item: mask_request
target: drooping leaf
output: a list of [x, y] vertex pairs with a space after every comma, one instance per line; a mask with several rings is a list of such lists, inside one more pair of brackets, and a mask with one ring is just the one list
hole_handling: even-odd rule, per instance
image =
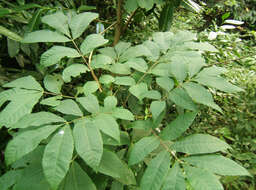
[[58, 94], [62, 91], [61, 90], [63, 83], [64, 83], [62, 78], [61, 75], [60, 75], [54, 74], [56, 75], [46, 75], [44, 79], [44, 84], [45, 88], [51, 92]]
[[47, 16], [42, 17], [42, 22], [48, 25], [62, 33], [68, 36], [69, 37], [71, 37], [70, 34], [68, 26], [68, 18], [67, 16], [62, 13], [64, 12], [59, 11], [55, 13], [50, 15], [45, 15]]
[[86, 12], [77, 15], [71, 18], [70, 26], [72, 34], [72, 38], [75, 39], [81, 36], [81, 35], [89, 25], [92, 21], [98, 17], [98, 15], [99, 14], [90, 12]]
[[130, 49], [131, 43], [127, 42], [123, 42], [122, 41], [118, 42], [117, 46], [116, 44], [114, 48], [117, 54], [117, 56], [119, 56], [125, 52], [129, 47]]
[[197, 114], [196, 112], [188, 112], [184, 114], [180, 114], [176, 119], [166, 126], [162, 132], [161, 133], [161, 138], [165, 140], [173, 140], [179, 137], [187, 130], [194, 120]]
[[5, 151], [5, 156], [6, 164], [9, 165], [13, 163], [24, 156], [32, 151], [38, 146], [41, 141], [45, 139], [51, 134], [58, 128], [61, 126], [59, 125], [47, 125], [39, 128], [32, 129], [19, 134], [14, 139], [9, 142]]
[[100, 165], [98, 170], [99, 172], [112, 177], [124, 184], [129, 185], [135, 185], [136, 183], [135, 177], [132, 171], [127, 165], [127, 164], [120, 160], [116, 154], [110, 151], [106, 150], [104, 150]]
[[167, 175], [169, 167], [170, 167], [170, 156], [168, 152], [166, 151], [162, 151], [162, 152], [158, 154], [155, 158], [151, 160], [141, 180], [140, 185], [140, 189], [143, 190], [160, 190], [161, 187], [165, 177]]
[[172, 148], [178, 152], [181, 152], [189, 154], [199, 154], [212, 153], [220, 151], [224, 151], [232, 147], [229, 146], [229, 145], [215, 137], [209, 135], [201, 134], [193, 134], [181, 140], [175, 142], [172, 146]]
[[88, 112], [93, 113], [98, 113], [100, 108], [99, 109], [99, 104], [97, 99], [96, 96], [92, 95], [88, 95], [87, 97], [83, 97], [77, 98], [77, 100]]
[[84, 190], [86, 186], [86, 190], [97, 190], [96, 186], [95, 185], [92, 180], [87, 174], [79, 165], [77, 162], [73, 162], [62, 184], [61, 185], [59, 190]]
[[107, 114], [100, 114], [96, 116], [93, 121], [96, 127], [98, 127], [102, 132], [120, 142], [120, 132], [118, 124], [114, 118], [111, 115]]
[[163, 184], [162, 190], [182, 190], [186, 189], [186, 184], [184, 176], [178, 163], [175, 163], [174, 165], [169, 171], [167, 175]]
[[190, 82], [189, 83], [185, 83], [183, 86], [191, 98], [195, 101], [202, 104], [206, 105], [215, 109], [221, 112], [222, 112], [221, 108], [215, 103], [211, 94], [211, 93], [202, 86], [198, 84]]
[[46, 67], [57, 64], [61, 59], [65, 57], [72, 58], [80, 57], [80, 55], [75, 49], [67, 47], [61, 46], [54, 46], [48, 50], [41, 55], [40, 64]]
[[60, 112], [64, 114], [66, 114], [78, 116], [82, 116], [83, 114], [82, 112], [75, 101], [70, 99], [65, 100], [61, 101], [60, 105], [59, 105], [53, 109], [55, 109], [55, 110]]
[[71, 77], [76, 77], [83, 73], [87, 73], [85, 72], [89, 71], [88, 67], [82, 64], [73, 64], [64, 69], [63, 74], [62, 72], [62, 77], [65, 83], [66, 82], [71, 82]]
[[103, 143], [101, 135], [99, 129], [91, 122], [86, 122], [85, 120], [81, 120], [77, 122], [76, 121], [75, 126], [74, 131], [73, 131], [75, 143], [75, 147], [78, 154], [89, 166], [95, 169], [99, 166], [103, 152]]
[[9, 39], [7, 39], [8, 53], [11, 58], [15, 57], [19, 52], [20, 51], [20, 47], [19, 43], [13, 40]]
[[25, 128], [32, 126], [36, 127], [39, 126], [43, 125], [47, 125], [51, 123], [62, 123], [66, 122], [64, 119], [52, 113], [48, 112], [41, 111], [43, 112], [40, 112], [28, 114], [23, 117], [16, 123], [10, 128], [14, 129], [18, 129]]
[[141, 100], [145, 97], [144, 94], [148, 91], [147, 86], [147, 84], [143, 83], [139, 83], [141, 84], [137, 84], [135, 85], [130, 87], [129, 90], [131, 94], [132, 94], [140, 100]]
[[70, 163], [72, 158], [74, 146], [73, 138], [71, 129], [69, 125], [66, 125], [58, 131], [47, 145], [44, 152], [43, 159], [42, 161], [43, 171], [47, 180], [52, 188], [52, 189], [56, 190], [63, 179], [67, 173], [68, 172]]
[[205, 170], [188, 166], [184, 166], [187, 178], [189, 182], [192, 187], [193, 188], [197, 190], [224, 190], [223, 186], [221, 184], [216, 176], [210, 173]]
[[39, 31], [32, 32], [27, 34], [21, 41], [23, 43], [30, 43], [47, 42], [67, 42], [71, 41], [70, 39], [64, 36], [57, 32], [55, 32], [48, 30], [37, 30]]
[[9, 38], [10, 39], [15, 40], [13, 41], [18, 41], [18, 42], [22, 40], [22, 37], [6, 28], [4, 26], [0, 26], [0, 34], [1, 34]]
[[61, 102], [62, 96], [55, 96], [48, 98], [44, 99], [39, 103], [43, 105], [51, 106], [55, 107], [61, 104]]
[[100, 34], [90, 34], [92, 35], [88, 35], [82, 43], [80, 48], [82, 53], [84, 54], [82, 55], [85, 55], [89, 53], [95, 49], [106, 44], [107, 42], [108, 44], [108, 40], [104, 39], [104, 37]]
[[153, 116], [153, 120], [156, 120], [161, 113], [163, 112], [166, 106], [166, 105], [165, 101], [153, 101], [150, 106], [150, 110], [151, 110]]
[[188, 95], [186, 91], [181, 88], [176, 88], [172, 90], [169, 94], [169, 99], [175, 103], [177, 105], [183, 108], [194, 111], [198, 109], [197, 108], [190, 96]]
[[128, 165], [133, 165], [138, 163], [144, 160], [144, 158], [150, 154], [153, 151], [160, 145], [160, 142], [158, 138], [153, 136], [149, 137], [145, 137], [141, 139], [141, 140], [134, 144], [130, 153], [129, 159], [128, 163], [130, 164]]
[[17, 181], [21, 176], [22, 173], [21, 170], [11, 170], [7, 172], [0, 177], [0, 189], [3, 190], [9, 190]]
[[232, 160], [220, 155], [204, 155], [200, 156], [193, 156], [185, 158], [184, 159], [185, 161], [190, 163], [191, 164], [200, 168], [202, 168], [209, 171], [209, 172], [214, 173], [221, 175], [234, 176], [240, 176], [238, 175], [245, 176], [251, 176], [249, 172], [244, 168]]

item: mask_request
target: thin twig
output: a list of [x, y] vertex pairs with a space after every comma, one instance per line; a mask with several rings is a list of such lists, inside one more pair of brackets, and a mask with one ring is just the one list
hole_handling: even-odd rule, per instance
[[59, 94], [46, 91], [43, 91], [43, 93], [49, 95], [60, 96], [66, 98], [76, 99], [76, 97], [64, 95], [63, 94]]
[[132, 13], [129, 17], [124, 27], [123, 26], [122, 33], [124, 33], [127, 29], [128, 27], [131, 22], [131, 21], [138, 9], [136, 9], [136, 10], [132, 12]]
[[100, 33], [101, 34], [103, 34], [111, 28], [117, 24], [117, 21], [116, 21], [113, 23], [105, 29], [105, 30]]

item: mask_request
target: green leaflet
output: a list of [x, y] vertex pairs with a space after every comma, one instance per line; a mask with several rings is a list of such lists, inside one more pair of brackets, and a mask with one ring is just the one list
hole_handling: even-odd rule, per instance
[[54, 75], [46, 75], [43, 82], [44, 82], [44, 84], [45, 88], [51, 92], [58, 94], [62, 93], [61, 92], [61, 90], [63, 83], [64, 83], [62, 78], [61, 75], [56, 74]]
[[137, 0], [128, 0], [130, 1], [125, 1], [125, 3], [124, 7], [126, 11], [130, 13], [131, 12], [135, 11], [138, 7], [138, 5]]
[[105, 84], [109, 84], [115, 81], [115, 78], [113, 76], [109, 75], [102, 75], [99, 79], [100, 83]]
[[129, 67], [141, 72], [145, 73], [148, 69], [148, 68], [147, 64], [145, 60], [141, 58], [132, 58], [134, 59], [130, 59], [126, 62], [124, 63], [129, 66]]
[[242, 176], [251, 176], [251, 175], [246, 169], [239, 165], [235, 162], [230, 159], [223, 157], [225, 156], [217, 155], [204, 155], [200, 156], [193, 156], [185, 158], [184, 159], [185, 161], [190, 163], [191, 164], [200, 168], [202, 168], [212, 173], [215, 173], [220, 175], [237, 176], [241, 175]]
[[205, 170], [188, 166], [184, 166], [184, 167], [188, 181], [189, 181], [189, 183], [192, 187], [193, 188], [197, 190], [224, 190], [223, 186], [221, 184], [216, 176], [210, 173], [209, 173]]
[[97, 82], [95, 81], [89, 81], [85, 83], [83, 87], [85, 96], [87, 96], [97, 91], [99, 87]]
[[131, 47], [124, 52], [120, 57], [120, 61], [122, 62], [130, 60], [130, 59], [144, 56], [152, 56], [151, 52], [143, 45], [139, 45]]
[[133, 165], [138, 163], [144, 160], [144, 158], [150, 154], [153, 151], [160, 145], [160, 141], [157, 137], [153, 136], [149, 137], [145, 137], [141, 139], [141, 140], [134, 144], [134, 145], [131, 150], [129, 157], [129, 162], [128, 160], [129, 165]]
[[57, 12], [53, 14], [44, 16], [41, 20], [42, 20], [42, 22], [48, 25], [62, 33], [68, 36], [69, 37], [71, 37], [69, 32], [68, 21], [68, 17], [63, 14], [64, 13], [60, 11], [58, 12]]
[[160, 135], [162, 139], [167, 140], [174, 140], [179, 137], [187, 130], [194, 120], [197, 114], [196, 112], [188, 112], [184, 114], [181, 114], [173, 121], [164, 128]]
[[131, 71], [129, 66], [124, 64], [118, 63], [114, 64], [108, 69], [111, 71], [111, 72], [116, 74], [127, 75], [131, 74]]
[[178, 163], [175, 163], [174, 165], [169, 171], [167, 175], [163, 184], [162, 190], [184, 190], [186, 189], [186, 185], [185, 178]]
[[96, 170], [100, 163], [103, 152], [103, 143], [101, 135], [99, 129], [91, 122], [86, 122], [86, 120], [81, 120], [75, 123], [75, 127], [73, 131], [74, 140], [75, 142], [75, 147], [78, 154], [89, 166]]
[[99, 111], [100, 110], [98, 101], [96, 96], [92, 95], [89, 95], [86, 97], [77, 98], [77, 100], [88, 112], [93, 113], [98, 113]]
[[150, 61], [157, 61], [160, 55], [160, 49], [157, 43], [153, 42], [153, 41], [148, 40], [144, 42], [143, 45], [150, 51], [152, 55], [147, 57]]
[[98, 68], [107, 69], [109, 65], [113, 63], [113, 59], [110, 57], [106, 55], [100, 54], [96, 54], [98, 55], [94, 55], [92, 58], [91, 65], [91, 67], [94, 69]]
[[83, 73], [87, 73], [85, 72], [89, 71], [88, 67], [82, 64], [73, 64], [65, 68], [62, 74], [62, 79], [63, 77], [64, 82], [71, 82], [72, 78], [70, 77], [76, 77]]
[[41, 159], [37, 157], [37, 161], [32, 163], [23, 170], [21, 170], [21, 176], [13, 188], [13, 190], [26, 190], [30, 189], [43, 190], [52, 190], [49, 185], [45, 178], [41, 164]]
[[18, 41], [18, 42], [22, 40], [22, 37], [6, 28], [4, 26], [0, 26], [0, 34], [1, 34], [9, 38], [10, 39], [15, 40], [13, 41]]
[[221, 108], [216, 104], [215, 104], [212, 96], [211, 93], [202, 86], [198, 84], [190, 82], [189, 83], [185, 83], [183, 86], [189, 95], [193, 100], [197, 102], [208, 106], [214, 108], [214, 109], [219, 111], [222, 112]]
[[114, 96], [107, 96], [104, 100], [104, 108], [110, 109], [110, 110], [116, 107], [118, 102], [116, 97]]
[[180, 140], [175, 142], [172, 146], [172, 148], [178, 152], [181, 152], [189, 154], [199, 154], [212, 153], [220, 151], [224, 151], [232, 147], [229, 146], [229, 145], [215, 137], [209, 135], [199, 134], [193, 134], [195, 135], [191, 135]]
[[167, 77], [159, 77], [157, 78], [156, 79], [156, 83], [165, 90], [169, 92], [169, 91], [173, 89], [174, 85], [174, 82], [171, 78]]
[[67, 47], [61, 46], [54, 46], [48, 50], [41, 55], [40, 64], [45, 67], [49, 67], [49, 66], [57, 64], [62, 58], [66, 57], [73, 58], [80, 57], [81, 55], [75, 49]]
[[161, 50], [161, 51], [165, 52], [168, 48], [169, 49], [171, 42], [172, 37], [173, 39], [174, 34], [170, 32], [157, 32], [153, 34], [153, 38], [154, 42], [158, 44], [158, 45]]
[[142, 8], [145, 8], [147, 10], [151, 9], [153, 7], [154, 1], [155, 0], [137, 0], [138, 5]]
[[114, 84], [118, 85], [131, 86], [135, 85], [136, 83], [134, 79], [132, 77], [128, 76], [123, 76], [125, 77], [115, 77], [114, 82]]
[[[12, 97], [5, 98], [7, 97], [2, 98], [4, 99], [2, 103], [6, 102], [8, 99], [12, 101], [5, 107], [3, 111], [0, 112], [0, 127], [3, 126], [10, 127], [14, 124], [21, 118], [25, 115], [31, 113], [32, 110], [34, 106], [39, 100], [43, 93], [39, 91], [30, 90], [16, 89], [18, 88], [14, 89], [11, 89], [11, 91], [9, 91], [12, 96]], [[4, 90], [3, 95], [5, 94]], [[0, 97], [2, 94], [1, 92]]]
[[7, 38], [8, 53], [11, 58], [15, 57], [19, 52], [20, 51], [20, 47], [19, 43], [13, 40]]
[[45, 149], [42, 162], [43, 170], [44, 173], [46, 178], [53, 190], [57, 190], [58, 187], [61, 182], [67, 173], [68, 172], [70, 163], [72, 158], [74, 146], [72, 133], [71, 129], [69, 125], [66, 125], [58, 131], [52, 138], [50, 142], [47, 145]]
[[119, 56], [124, 53], [127, 49], [131, 47], [131, 43], [127, 42], [123, 42], [121, 41], [116, 45], [115, 45], [114, 49], [117, 55], [118, 56]]
[[83, 54], [84, 55], [85, 55], [91, 52], [95, 49], [106, 44], [107, 42], [108, 44], [108, 40], [104, 39], [104, 37], [102, 35], [98, 34], [90, 34], [92, 35], [88, 35], [83, 42], [80, 47], [81, 51]]
[[153, 120], [156, 120], [161, 113], [163, 112], [166, 107], [166, 105], [165, 101], [153, 101], [150, 106], [150, 110], [151, 110], [153, 116]]
[[109, 114], [98, 114], [93, 120], [94, 123], [96, 127], [100, 129], [102, 132], [120, 142], [120, 132], [118, 124], [114, 118]]
[[55, 32], [48, 30], [37, 30], [39, 31], [32, 32], [27, 34], [21, 41], [23, 43], [30, 43], [47, 42], [67, 42], [71, 41], [70, 39], [62, 35], [57, 32]]
[[51, 123], [62, 123], [66, 122], [64, 119], [52, 113], [48, 112], [36, 112], [38, 113], [34, 113], [28, 114], [21, 118], [18, 122], [11, 126], [12, 129], [22, 128], [26, 128], [32, 126], [36, 127], [39, 126], [43, 125], [47, 125]]
[[181, 107], [189, 110], [196, 111], [197, 109], [197, 108], [190, 96], [188, 95], [186, 91], [181, 88], [176, 88], [172, 90], [169, 94], [169, 99], [175, 103], [177, 105]]
[[133, 115], [129, 110], [121, 108], [115, 108], [112, 112], [112, 116], [119, 119], [128, 120], [132, 121], [134, 120], [134, 116]]
[[83, 116], [83, 114], [79, 107], [75, 101], [70, 99], [65, 100], [61, 101], [60, 105], [59, 105], [54, 108], [55, 110], [60, 112], [64, 114], [79, 116]]
[[168, 152], [164, 151], [160, 152], [155, 158], [151, 160], [141, 180], [140, 187], [141, 190], [160, 190], [165, 177], [167, 175], [169, 167], [170, 167], [170, 156]]
[[60, 187], [59, 190], [84, 190], [86, 186], [86, 190], [97, 190], [96, 186], [95, 185], [91, 179], [87, 174], [79, 165], [77, 162], [73, 162], [70, 168], [68, 173]]
[[61, 104], [61, 102], [62, 96], [55, 96], [48, 98], [44, 99], [39, 103], [43, 105], [51, 106], [55, 107]]
[[39, 83], [31, 76], [28, 76], [20, 78], [8, 83], [3, 85], [3, 87], [8, 88], [20, 88], [24, 89], [31, 90], [43, 91], [43, 89]]
[[102, 135], [103, 143], [105, 145], [119, 146], [126, 145], [130, 145], [130, 137], [128, 133], [126, 132], [121, 131], [120, 134], [120, 142], [119, 142], [111, 137], [107, 135], [106, 136], [103, 132], [101, 135]]
[[25, 131], [19, 134], [9, 142], [5, 151], [5, 160], [7, 165], [9, 165], [13, 163], [24, 156], [32, 151], [38, 146], [41, 141], [45, 139], [56, 130], [56, 129], [60, 127], [60, 125], [47, 125], [39, 128], [37, 128]]
[[112, 177], [124, 184], [129, 185], [135, 185], [136, 183], [135, 177], [132, 171], [127, 165], [127, 164], [118, 158], [118, 156], [114, 153], [110, 151], [106, 150], [104, 150], [100, 165], [98, 169], [99, 172]]
[[157, 91], [155, 90], [151, 90], [149, 91], [146, 83], [140, 83], [135, 85], [134, 85], [129, 88], [130, 93], [132, 94], [140, 100], [145, 99], [143, 98], [155, 99], [159, 99], [161, 98], [161, 94]]
[[109, 190], [123, 190], [124, 189], [124, 185], [117, 181], [113, 181], [112, 186], [111, 184], [111, 189]]
[[81, 36], [82, 34], [92, 21], [98, 17], [98, 14], [96, 13], [86, 12], [77, 15], [71, 18], [70, 26], [72, 34], [72, 38], [75, 39]]
[[7, 172], [0, 177], [0, 189], [3, 190], [9, 190], [17, 181], [21, 176], [21, 170], [11, 170]]

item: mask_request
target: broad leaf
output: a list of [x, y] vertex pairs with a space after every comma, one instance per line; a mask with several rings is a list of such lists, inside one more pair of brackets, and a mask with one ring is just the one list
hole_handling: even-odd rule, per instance
[[63, 97], [59, 95], [60, 96], [55, 96], [48, 98], [44, 99], [39, 103], [43, 105], [51, 106], [55, 107], [61, 104], [61, 100]]
[[81, 36], [81, 35], [89, 25], [92, 21], [98, 17], [98, 14], [96, 13], [86, 12], [77, 15], [71, 18], [70, 26], [72, 34], [72, 38], [75, 39]]
[[173, 167], [170, 169], [169, 170], [168, 175], [167, 175], [163, 184], [162, 190], [185, 190], [186, 188], [186, 184], [184, 176], [178, 163], [175, 163]]
[[46, 75], [44, 79], [44, 84], [45, 88], [51, 92], [58, 94], [61, 93], [61, 89], [64, 82], [63, 81], [61, 75], [56, 74], [54, 75]]
[[113, 76], [109, 75], [102, 75], [99, 79], [100, 83], [105, 84], [109, 84], [114, 82], [115, 80], [115, 78]]
[[157, 32], [153, 34], [153, 40], [157, 43], [161, 50], [165, 52], [168, 48], [169, 49], [171, 42], [172, 37], [173, 39], [173, 33], [169, 32]]
[[114, 48], [117, 54], [117, 56], [119, 56], [125, 52], [129, 47], [130, 49], [131, 43], [127, 42], [123, 42], [122, 41], [118, 42], [117, 46], [116, 44]]
[[145, 60], [141, 58], [132, 58], [134, 59], [130, 59], [126, 62], [124, 63], [127, 65], [132, 68], [136, 70], [144, 73], [146, 72], [148, 68], [147, 64]]
[[156, 137], [152, 136], [150, 137], [145, 137], [141, 139], [141, 140], [134, 144], [130, 153], [129, 160], [129, 165], [133, 165], [138, 163], [144, 160], [144, 158], [150, 154], [153, 151], [160, 145], [160, 140]]
[[77, 98], [77, 100], [88, 112], [93, 113], [98, 113], [100, 108], [99, 109], [99, 104], [97, 99], [96, 96], [92, 95], [90, 95], [86, 97]]
[[85, 96], [91, 95], [93, 93], [97, 91], [99, 87], [97, 82], [95, 81], [89, 81], [85, 83], [83, 87]]
[[42, 16], [42, 22], [48, 25], [62, 33], [68, 36], [69, 37], [71, 37], [69, 32], [68, 23], [68, 17], [64, 15], [60, 10], [59, 12], [57, 12], [53, 14], [44, 16], [43, 18]]
[[168, 92], [173, 89], [174, 85], [174, 82], [171, 78], [167, 77], [158, 77], [157, 79], [156, 77], [156, 82], [157, 84]]
[[54, 46], [48, 50], [41, 55], [40, 64], [46, 67], [57, 64], [62, 58], [66, 57], [73, 58], [80, 57], [80, 55], [75, 49], [67, 47], [61, 46]]
[[152, 56], [151, 52], [143, 45], [139, 45], [131, 47], [124, 52], [120, 57], [120, 61], [122, 62], [127, 61], [130, 59], [143, 56]]
[[78, 116], [82, 116], [83, 114], [82, 112], [75, 101], [70, 99], [65, 100], [61, 101], [60, 105], [59, 105], [53, 109], [55, 109], [55, 110], [60, 112], [64, 114], [66, 114]]
[[136, 183], [135, 177], [131, 169], [114, 153], [110, 151], [106, 150], [104, 150], [100, 165], [98, 170], [99, 172], [112, 177], [124, 184], [129, 185], [135, 185]]
[[14, 129], [21, 128], [26, 128], [31, 126], [38, 127], [36, 126], [46, 125], [52, 123], [62, 123], [66, 122], [64, 119], [52, 113], [48, 112], [36, 112], [38, 113], [34, 113], [28, 114], [23, 117], [16, 123], [10, 128]]
[[11, 170], [7, 172], [0, 177], [0, 189], [3, 190], [9, 190], [17, 181], [21, 176], [22, 173], [21, 170]]
[[69, 125], [66, 125], [58, 131], [47, 145], [45, 149], [42, 162], [43, 170], [44, 173], [47, 180], [52, 188], [52, 189], [56, 190], [63, 179], [67, 173], [68, 172], [70, 163], [72, 158], [74, 146], [72, 133], [71, 129]]
[[68, 173], [63, 182], [61, 185], [59, 190], [84, 190], [86, 186], [86, 190], [97, 190], [96, 186], [95, 185], [92, 180], [87, 174], [79, 165], [77, 162], [73, 162], [68, 172]]
[[119, 119], [128, 120], [132, 121], [134, 120], [134, 116], [133, 115], [129, 110], [121, 108], [115, 108], [112, 113], [112, 116]]
[[141, 100], [145, 97], [144, 94], [148, 91], [147, 84], [143, 83], [139, 83], [141, 84], [137, 84], [135, 85], [130, 87], [129, 90], [131, 94], [132, 94], [140, 100]]
[[101, 135], [99, 129], [91, 122], [86, 122], [86, 120], [81, 120], [77, 122], [76, 121], [75, 126], [73, 132], [75, 143], [75, 147], [78, 154], [89, 166], [97, 170], [98, 165], [99, 166], [103, 152], [103, 143]]
[[102, 132], [120, 142], [120, 132], [118, 124], [114, 118], [111, 115], [107, 114], [98, 114], [93, 120], [94, 123], [96, 127], [100, 129]]
[[203, 155], [201, 156], [193, 156], [185, 158], [183, 159], [187, 162], [188, 162], [193, 165], [207, 170], [210, 172], [215, 173], [220, 175], [235, 176], [240, 176], [238, 175], [245, 176], [251, 176], [249, 172], [244, 168], [232, 160], [224, 157], [220, 155]]
[[173, 140], [179, 137], [187, 130], [194, 120], [197, 114], [196, 112], [188, 112], [184, 114], [180, 114], [176, 119], [166, 126], [162, 132], [161, 133], [161, 138], [165, 140]]
[[73, 64], [64, 69], [63, 74], [62, 72], [62, 77], [65, 83], [66, 82], [71, 82], [71, 80], [72, 78], [70, 77], [76, 77], [80, 75], [80, 74], [85, 73], [90, 70], [88, 68], [88, 67], [82, 64]]
[[167, 175], [169, 167], [170, 167], [170, 156], [168, 152], [166, 151], [162, 151], [162, 152], [158, 154], [155, 158], [151, 160], [141, 180], [140, 185], [140, 189], [143, 190], [160, 190], [165, 177]]
[[128, 75], [132, 73], [131, 72], [130, 67], [124, 64], [118, 63], [114, 64], [109, 68], [109, 69], [112, 73], [124, 75]]
[[181, 152], [189, 154], [199, 154], [212, 153], [220, 151], [224, 151], [232, 147], [229, 146], [229, 145], [215, 137], [209, 135], [199, 134], [195, 134], [184, 138], [184, 139], [177, 141], [172, 145], [172, 148], [178, 152]]
[[45, 126], [25, 131], [17, 135], [14, 139], [9, 142], [5, 151], [5, 156], [6, 164], [9, 165], [13, 163], [24, 156], [32, 151], [38, 146], [41, 141], [45, 139], [51, 134], [58, 128], [61, 126], [59, 125], [47, 125]]
[[8, 88], [20, 88], [24, 89], [33, 90], [43, 91], [43, 89], [39, 83], [31, 76], [28, 76], [20, 78], [8, 83], [3, 85], [3, 87]]
[[176, 88], [170, 92], [169, 95], [169, 99], [175, 103], [176, 105], [186, 109], [194, 111], [198, 109], [197, 108], [190, 96], [188, 95], [186, 91], [181, 88]]
[[142, 8], [145, 8], [147, 10], [151, 9], [153, 7], [154, 1], [155, 0], [137, 0], [138, 5]]
[[104, 101], [104, 107], [110, 109], [112, 109], [116, 107], [118, 102], [115, 96], [109, 96], [105, 98]]
[[92, 34], [88, 36], [87, 36], [83, 42], [82, 43], [80, 47], [81, 51], [83, 54], [84, 55], [85, 55], [89, 53], [95, 49], [99, 47], [104, 45], [104, 44], [108, 43], [108, 40], [104, 39], [104, 37], [102, 35], [98, 34]]
[[222, 112], [221, 108], [216, 104], [215, 104], [212, 96], [211, 93], [202, 86], [198, 84], [190, 82], [189, 83], [185, 83], [183, 86], [191, 98], [195, 101], [202, 104], [206, 105], [215, 109], [221, 112]]
[[136, 83], [134, 79], [132, 77], [128, 76], [123, 76], [125, 77], [116, 77], [114, 83], [114, 84], [118, 85], [131, 86], [135, 85]]
[[51, 31], [49, 30], [40, 30], [33, 32], [29, 33], [26, 35], [25, 36], [21, 42], [24, 43], [30, 43], [47, 42], [67, 42], [71, 41], [71, 40], [63, 35], [59, 34], [61, 33]]
[[209, 173], [205, 170], [187, 166], [184, 167], [186, 174], [186, 175], [190, 185], [191, 185], [193, 189], [200, 190], [224, 190], [223, 186], [221, 184], [216, 176], [210, 173]]
[[21, 41], [22, 39], [22, 37], [15, 33], [9, 30], [3, 26], [0, 26], [0, 34], [5, 36], [9, 38], [10, 39], [14, 40], [15, 41]]
[[153, 101], [150, 106], [150, 109], [152, 113], [153, 118], [155, 121], [162, 112], [163, 112], [166, 107], [166, 105], [165, 101]]

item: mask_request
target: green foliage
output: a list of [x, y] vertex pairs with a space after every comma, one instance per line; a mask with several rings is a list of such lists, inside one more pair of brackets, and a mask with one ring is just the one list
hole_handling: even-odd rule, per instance
[[[188, 31], [170, 32], [156, 32], [148, 41], [135, 45], [125, 42], [120, 42], [114, 47], [108, 46], [108, 40], [104, 38], [103, 34], [92, 34], [86, 30], [99, 15], [91, 12], [68, 14], [64, 12], [57, 12], [43, 17], [42, 22], [57, 30], [55, 31], [45, 29], [27, 33], [21, 42], [26, 43], [49, 42], [47, 46], [52, 46], [41, 55], [40, 64], [44, 71], [43, 81], [30, 75], [19, 78], [2, 86], [4, 90], [0, 93], [0, 127], [4, 127], [13, 132], [13, 138], [8, 144], [4, 153], [5, 161], [10, 171], [0, 178], [0, 187], [16, 190], [31, 189], [55, 190], [82, 189], [86, 187], [93, 190], [100, 189], [140, 189], [144, 190], [177, 189], [191, 188], [196, 189], [223, 189], [222, 185], [216, 175], [251, 175], [244, 168], [233, 161], [219, 155], [231, 148], [228, 144], [214, 136], [203, 134], [185, 134], [195, 119], [201, 107], [207, 106], [220, 112], [223, 110], [215, 102], [211, 92], [212, 88], [226, 92], [239, 92], [243, 90], [233, 85], [220, 76], [224, 72], [220, 68], [207, 66], [202, 54], [210, 51], [217, 52], [216, 48], [208, 43], [197, 43], [196, 35]], [[134, 3], [129, 8], [139, 6], [148, 10], [152, 8], [155, 1], [144, 1], [126, 1]], [[208, 82], [207, 76], [212, 77], [214, 82]], [[12, 181], [5, 182], [12, 176]], [[53, 42], [62, 44], [57, 46]]]

